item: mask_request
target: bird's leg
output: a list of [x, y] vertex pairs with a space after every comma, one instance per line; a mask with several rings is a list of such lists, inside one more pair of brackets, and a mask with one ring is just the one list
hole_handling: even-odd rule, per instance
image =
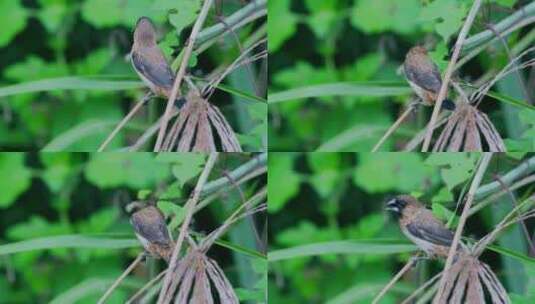
[[426, 255], [418, 255], [411, 257], [411, 262], [413, 263], [413, 267], [415, 267], [419, 261], [428, 260], [430, 260], [434, 258], [433, 256], [427, 253], [424, 254]]
[[148, 91], [150, 92], [146, 93], [141, 102], [145, 105], [149, 103], [147, 102], [154, 97], [155, 97], [155, 95], [152, 91]]
[[418, 111], [418, 106], [421, 102], [417, 99], [412, 101], [408, 104], [408, 106], [407, 107], [411, 109], [414, 113], [417, 113]]

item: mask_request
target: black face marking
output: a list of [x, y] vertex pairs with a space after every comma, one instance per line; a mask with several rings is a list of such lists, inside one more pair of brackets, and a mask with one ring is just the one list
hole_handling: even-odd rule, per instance
[[407, 204], [407, 202], [399, 198], [395, 198], [393, 199], [388, 201], [386, 205], [385, 209], [391, 212], [396, 218], [400, 217], [403, 210]]

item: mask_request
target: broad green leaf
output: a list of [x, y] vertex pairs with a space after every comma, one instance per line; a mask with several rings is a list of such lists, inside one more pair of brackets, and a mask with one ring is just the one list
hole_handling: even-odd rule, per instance
[[280, 20], [284, 20], [284, 22], [268, 22], [268, 45], [270, 53], [277, 51], [287, 39], [289, 39], [295, 32], [297, 28], [297, 18], [290, 10], [291, 0], [278, 0], [276, 1], [268, 1], [268, 11], [271, 16], [277, 16]]
[[15, 201], [18, 196], [28, 189], [31, 183], [32, 175], [31, 171], [24, 165], [25, 154], [21, 153], [0, 153], [0, 180], [5, 182], [6, 186], [0, 192], [0, 208], [8, 207]]
[[418, 189], [422, 189], [432, 176], [433, 170], [423, 165], [423, 161], [420, 155], [416, 154], [402, 153], [371, 153], [369, 154], [358, 154], [359, 159], [359, 163], [353, 175], [353, 180], [356, 185], [371, 193], [376, 193], [394, 190], [401, 192], [409, 192]]
[[55, 236], [38, 238], [2, 245], [0, 245], [0, 256], [10, 254], [37, 250], [41, 250], [59, 248], [91, 248], [114, 249], [121, 249], [141, 246], [138, 240], [134, 239], [117, 239], [111, 238], [80, 235], [61, 235]]
[[134, 1], [112, 0], [86, 0], [82, 6], [82, 17], [89, 23], [98, 28], [110, 27], [119, 25], [134, 26], [137, 21], [142, 15], [154, 19], [153, 21], [162, 21], [162, 17], [166, 14], [163, 12], [159, 12], [156, 10], [151, 10], [152, 4], [152, 0], [138, 0]]
[[507, 103], [511, 105], [518, 107], [535, 112], [535, 107], [524, 101], [516, 99], [512, 97], [506, 95], [491, 91], [488, 91], [486, 95], [487, 95], [494, 98], [499, 101]]
[[418, 0], [406, 0], [401, 3], [397, 0], [384, 0], [380, 1], [372, 0], [360, 0], [354, 7], [351, 17], [351, 24], [354, 26], [367, 33], [378, 33], [386, 31], [392, 31], [407, 34], [417, 29], [419, 23], [418, 18], [420, 11], [420, 4]]
[[196, 19], [202, 3], [198, 0], [183, 0], [179, 2], [172, 0], [156, 0], [151, 8], [158, 10], [164, 10], [169, 11], [169, 19], [170, 23], [174, 26], [177, 33], [180, 34], [185, 27], [193, 23]]
[[408, 86], [394, 85], [390, 83], [382, 83], [365, 82], [361, 83], [336, 83], [317, 85], [291, 89], [286, 91], [274, 93], [270, 93], [268, 99], [268, 103], [276, 103], [286, 101], [313, 97], [332, 96], [372, 96], [379, 97], [394, 96], [410, 94], [411, 90]]
[[397, 240], [379, 239], [371, 239], [369, 240], [339, 241], [308, 244], [289, 248], [270, 251], [268, 255], [269, 262], [299, 258], [311, 256], [316, 256], [330, 254], [369, 254], [373, 255], [402, 253], [415, 251], [417, 246]]
[[289, 199], [299, 192], [300, 179], [293, 170], [293, 166], [294, 154], [280, 154], [272, 154], [268, 159], [269, 166], [268, 175], [268, 180], [270, 181], [268, 184], [269, 200], [268, 209], [270, 213], [274, 213], [282, 209]]
[[173, 163], [172, 172], [177, 179], [181, 188], [187, 181], [198, 175], [202, 170], [206, 159], [206, 155], [201, 153], [162, 153], [157, 156], [156, 160], [160, 162]]
[[467, 8], [464, 4], [457, 1], [447, 0], [435, 0], [421, 9], [421, 20], [426, 21], [431, 21], [435, 23], [435, 31], [442, 37], [444, 42], [447, 43], [451, 35], [453, 35], [461, 26], [463, 22], [463, 19], [467, 12]]
[[476, 163], [478, 154], [474, 153], [436, 153], [431, 155], [426, 159], [425, 163], [434, 167], [438, 166], [443, 167], [440, 171], [445, 184], [450, 191], [456, 186], [466, 181], [472, 174]]
[[20, 0], [4, 0], [0, 2], [0, 47], [6, 46], [16, 35], [18, 33], [25, 28], [29, 14], [29, 13], [21, 4]]
[[98, 154], [93, 154], [85, 169], [85, 177], [92, 183], [100, 187], [107, 188], [121, 186], [127, 186], [138, 189], [150, 187], [169, 176], [169, 165], [156, 161], [153, 153], [100, 153]]
[[2, 87], [0, 89], [0, 97], [28, 93], [61, 90], [88, 90], [115, 91], [137, 89], [145, 87], [143, 83], [139, 81], [117, 80], [100, 80], [95, 78], [83, 77], [64, 77], [60, 78], [56, 78], [40, 80], [22, 83], [14, 85]]

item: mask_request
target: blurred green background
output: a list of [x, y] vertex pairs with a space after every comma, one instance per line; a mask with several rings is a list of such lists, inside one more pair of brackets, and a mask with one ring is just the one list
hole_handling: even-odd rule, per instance
[[[387, 199], [399, 194], [411, 194], [418, 197], [443, 221], [459, 219], [455, 215], [456, 200], [462, 190], [466, 191], [480, 154], [448, 153], [423, 154], [411, 153], [293, 153], [271, 152], [269, 156], [269, 295], [270, 303], [370, 303], [373, 298], [404, 265], [415, 248], [402, 234], [398, 225], [383, 209]], [[513, 258], [487, 249], [480, 258], [491, 267], [507, 290], [514, 303], [533, 303], [535, 299], [535, 252], [529, 252], [526, 237], [517, 223], [502, 234], [494, 244], [520, 254], [525, 259]], [[503, 216], [514, 207], [509, 195], [504, 195], [469, 218], [462, 236], [478, 239], [490, 232]], [[419, 265], [402, 278], [380, 303], [399, 303], [424, 282], [442, 269], [444, 263], [436, 261], [420, 261]], [[494, 154], [481, 185], [493, 182], [495, 176], [502, 176], [530, 159], [531, 169], [516, 177], [515, 182], [529, 177], [533, 181], [535, 154]], [[534, 195], [535, 186], [532, 182], [517, 189], [513, 194], [519, 203]], [[533, 218], [526, 221], [530, 237], [534, 238], [535, 222]], [[488, 193], [484, 195], [477, 191], [474, 206], [490, 198]]]
[[[21, 151], [42, 149], [54, 151], [95, 151], [135, 102], [139, 101], [147, 90], [134, 72], [127, 57], [130, 50], [133, 27], [140, 16], [147, 16], [153, 19], [158, 30], [160, 45], [170, 62], [174, 46], [182, 49], [200, 8], [201, 0], [134, 0], [4, 0], [0, 2], [0, 102], [0, 150]], [[223, 81], [230, 94], [217, 90], [210, 101], [219, 107], [236, 132], [245, 150], [256, 151], [265, 150], [267, 143], [267, 105], [249, 96], [256, 94], [252, 81], [259, 82], [258, 89], [265, 96], [264, 76], [267, 63], [260, 60], [251, 65], [251, 73], [244, 67], [238, 69]], [[211, 37], [214, 44], [199, 56], [194, 53], [190, 68], [193, 76], [203, 78], [222, 65], [229, 65], [240, 53], [236, 38], [243, 43], [266, 21], [264, 17], [242, 27], [233, 35]], [[129, 125], [113, 141], [108, 150], [128, 146], [156, 121], [163, 111], [165, 102], [154, 98]], [[218, 1], [218, 6], [210, 11], [205, 27], [213, 26], [219, 19], [235, 13], [245, 5], [238, 0]], [[146, 149], [152, 148], [150, 142]]]
[[[403, 76], [397, 72], [408, 50], [417, 43], [432, 49], [430, 54], [443, 73], [447, 65], [448, 53], [454, 42], [473, 1], [469, 0], [340, 0], [326, 1], [304, 0], [269, 1], [269, 129], [270, 151], [369, 151], [410, 102], [411, 91]], [[531, 151], [535, 148], [535, 109], [524, 106], [514, 106], [506, 100], [486, 97], [478, 108], [487, 114], [505, 140], [508, 150]], [[496, 72], [507, 64], [509, 60], [502, 42], [487, 43], [485, 49], [458, 71], [461, 80], [473, 83]], [[497, 0], [483, 2], [469, 34], [478, 34], [533, 1]], [[532, 105], [535, 91], [534, 69], [529, 67], [520, 73], [524, 83], [524, 89], [514, 73], [498, 82], [493, 91], [523, 102], [530, 101]], [[420, 130], [425, 128], [432, 109], [420, 107], [418, 112], [410, 117], [380, 149], [384, 151], [398, 150]], [[515, 31], [505, 39], [510, 51], [515, 54], [533, 45], [535, 30], [532, 24]], [[319, 84], [333, 84], [333, 87], [314, 89]], [[348, 83], [355, 85], [353, 89], [340, 87]], [[532, 51], [522, 62], [535, 57]], [[533, 8], [524, 18], [534, 16]], [[303, 93], [309, 94], [309, 98], [298, 97]]]
[[[0, 251], [0, 303], [95, 303], [111, 284], [143, 249], [135, 237], [124, 207], [133, 200], [154, 194], [159, 198], [158, 205], [172, 219], [169, 227], [178, 227], [184, 214], [183, 205], [193, 188], [206, 160], [206, 156], [201, 154], [102, 153], [96, 154], [68, 153], [44, 153], [40, 154], [0, 153]], [[262, 303], [266, 292], [266, 260], [261, 258], [265, 249], [263, 231], [266, 221], [265, 214], [260, 213], [235, 223], [220, 240], [227, 242], [228, 249], [215, 244], [208, 252], [208, 256], [218, 262], [242, 300], [251, 300], [255, 303]], [[205, 235], [218, 227], [242, 202], [241, 196], [235, 188], [227, 185], [227, 190], [217, 194], [214, 201], [194, 215], [192, 231]], [[163, 268], [163, 262], [148, 258], [146, 262], [139, 265], [114, 292], [107, 303], [123, 303]], [[223, 177], [253, 158], [255, 155], [237, 154], [221, 154], [210, 176], [209, 182]], [[265, 173], [240, 185], [246, 200], [267, 182]], [[152, 299], [141, 303], [153, 303]]]

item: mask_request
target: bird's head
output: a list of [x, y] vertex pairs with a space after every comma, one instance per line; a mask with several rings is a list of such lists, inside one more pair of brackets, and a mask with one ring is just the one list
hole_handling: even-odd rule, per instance
[[126, 206], [125, 209], [128, 214], [132, 214], [148, 206], [144, 203], [139, 201], [133, 201]]
[[141, 47], [145, 47], [152, 46], [156, 44], [156, 31], [154, 26], [151, 20], [147, 17], [140, 17], [137, 22], [134, 33], [134, 43]]
[[421, 46], [414, 46], [416, 47], [412, 47], [406, 55], [406, 60], [413, 59], [413, 60], [417, 58], [427, 57], [427, 50], [425, 47]]
[[385, 209], [390, 212], [397, 218], [401, 217], [403, 210], [408, 206], [412, 206], [416, 207], [420, 205], [417, 200], [413, 196], [407, 195], [399, 195], [390, 200], [386, 203]]

